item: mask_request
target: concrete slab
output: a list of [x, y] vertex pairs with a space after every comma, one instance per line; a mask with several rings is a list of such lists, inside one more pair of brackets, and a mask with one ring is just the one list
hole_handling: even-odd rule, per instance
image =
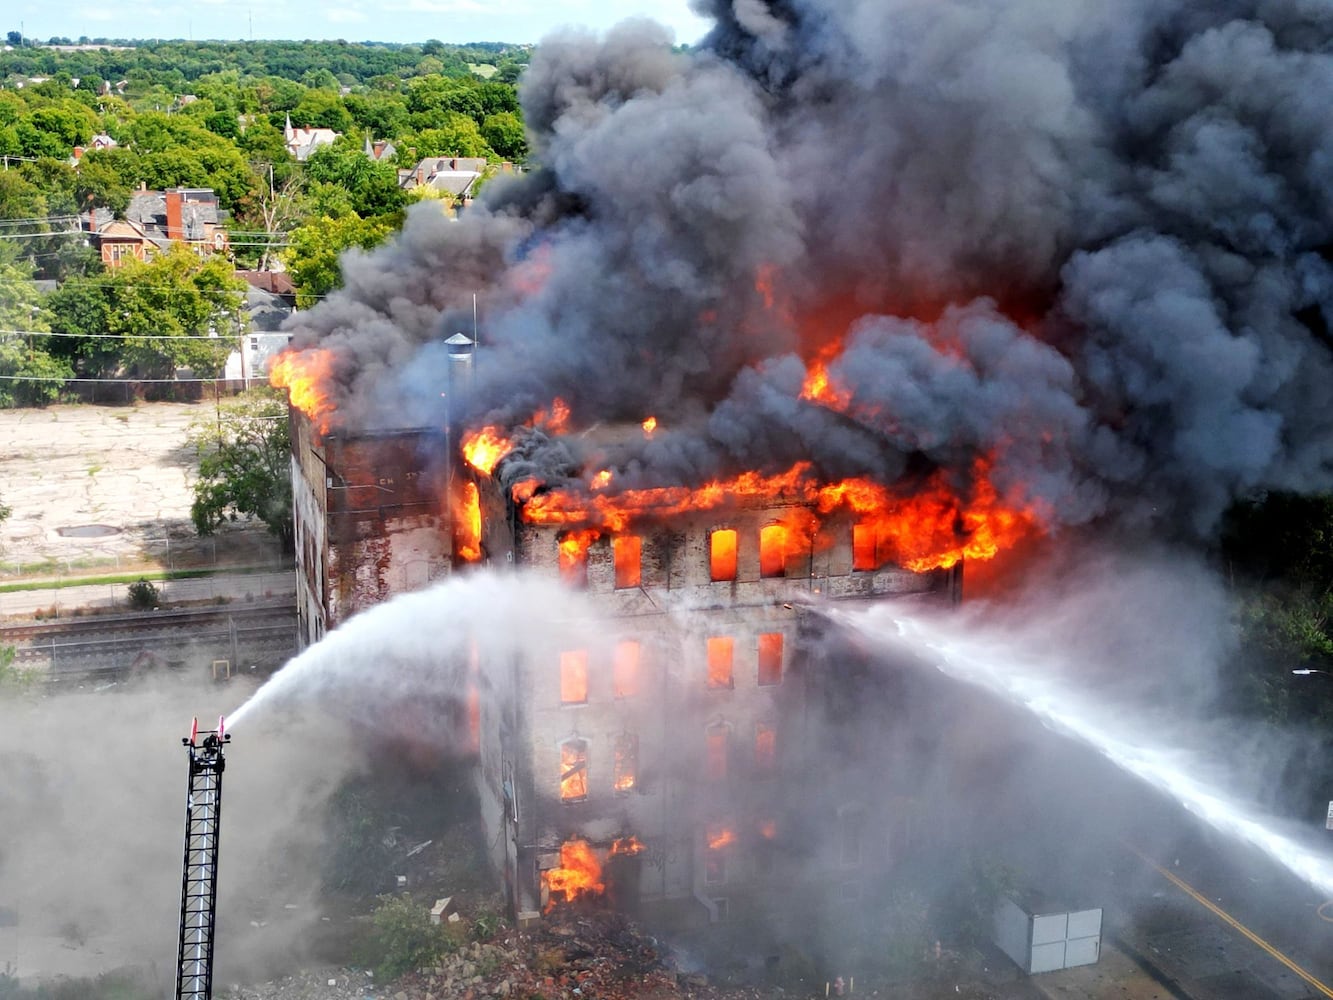
[[0, 582], [134, 571], [152, 568], [199, 568], [281, 564], [278, 546], [260, 523], [229, 524], [216, 538], [199, 538], [189, 518], [196, 461], [187, 434], [192, 423], [217, 418], [213, 402], [198, 403], [142, 403], [116, 406], [68, 405], [37, 409], [0, 410], [0, 498], [13, 512], [0, 526]]

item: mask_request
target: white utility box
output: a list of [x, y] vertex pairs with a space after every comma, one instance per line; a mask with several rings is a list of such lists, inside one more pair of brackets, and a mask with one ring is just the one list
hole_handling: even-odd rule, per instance
[[1075, 910], [1062, 907], [1033, 894], [1022, 894], [1001, 899], [994, 915], [994, 939], [999, 947], [1027, 973], [1032, 974], [1094, 964], [1099, 959], [1103, 912], [1100, 908]]

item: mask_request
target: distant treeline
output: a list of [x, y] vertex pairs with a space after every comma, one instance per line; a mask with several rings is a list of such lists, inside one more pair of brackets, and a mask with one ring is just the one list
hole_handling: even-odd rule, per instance
[[[495, 42], [482, 42], [454, 45], [432, 40], [420, 44], [356, 43], [341, 41], [143, 41], [112, 39], [52, 38], [46, 46], [20, 37], [17, 31], [7, 33], [11, 49], [0, 54], [0, 72], [6, 80], [63, 74], [80, 79], [94, 77], [114, 82], [124, 80], [163, 86], [180, 94], [188, 81], [234, 69], [242, 76], [273, 77], [299, 82], [309, 73], [320, 70], [332, 73], [345, 87], [371, 83], [378, 77], [398, 77], [437, 74], [463, 76], [476, 64], [495, 65], [498, 79], [513, 83], [528, 60], [532, 46]], [[100, 45], [109, 47], [88, 49], [60, 49], [50, 45]]]

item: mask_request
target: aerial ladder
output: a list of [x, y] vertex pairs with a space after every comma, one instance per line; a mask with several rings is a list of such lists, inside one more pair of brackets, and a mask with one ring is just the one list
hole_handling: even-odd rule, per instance
[[212, 990], [220, 814], [221, 810], [222, 776], [225, 769], [224, 747], [231, 740], [224, 730], [224, 721], [220, 716], [216, 730], [200, 732], [197, 717], [192, 722], [190, 737], [181, 739], [189, 757], [189, 772], [175, 998], [179, 1000], [211, 1000]]

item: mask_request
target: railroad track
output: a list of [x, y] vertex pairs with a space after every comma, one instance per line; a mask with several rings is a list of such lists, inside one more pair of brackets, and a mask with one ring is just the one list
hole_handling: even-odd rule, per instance
[[228, 674], [253, 668], [269, 670], [279, 667], [297, 648], [296, 611], [293, 601], [272, 602], [201, 609], [172, 609], [129, 615], [106, 615], [0, 628], [0, 645], [14, 646], [17, 664], [29, 669], [45, 669], [51, 680], [165, 668], [195, 668]]

